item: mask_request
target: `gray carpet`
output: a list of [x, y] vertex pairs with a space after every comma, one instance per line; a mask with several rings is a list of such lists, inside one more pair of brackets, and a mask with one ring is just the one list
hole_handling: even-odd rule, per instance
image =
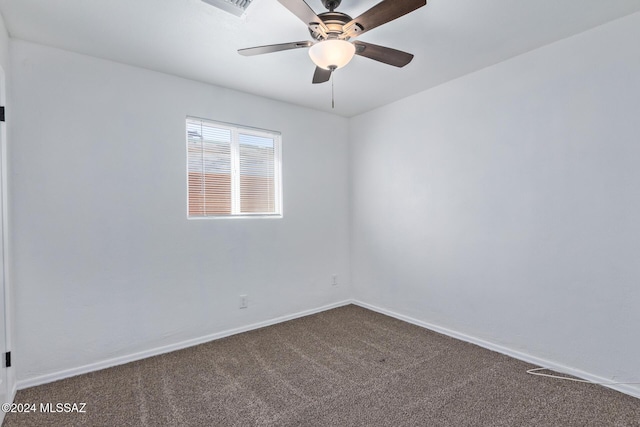
[[4, 426], [393, 426], [640, 426], [640, 400], [600, 386], [530, 376], [524, 371], [534, 366], [355, 306], [347, 306], [168, 354], [20, 391], [14, 402], [87, 402], [85, 414], [7, 413]]

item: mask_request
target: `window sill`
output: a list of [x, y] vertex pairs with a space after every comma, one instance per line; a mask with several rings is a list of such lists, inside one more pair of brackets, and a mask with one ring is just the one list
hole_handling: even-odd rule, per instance
[[283, 218], [283, 214], [243, 214], [241, 215], [222, 215], [200, 216], [187, 216], [188, 220], [208, 220], [231, 219], [259, 219], [257, 218], [266, 219], [279, 219]]

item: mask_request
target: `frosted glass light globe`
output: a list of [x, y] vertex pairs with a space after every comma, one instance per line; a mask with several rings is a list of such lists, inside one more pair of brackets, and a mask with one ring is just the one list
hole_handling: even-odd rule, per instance
[[343, 67], [348, 64], [355, 54], [355, 46], [351, 43], [344, 40], [330, 39], [328, 40], [320, 41], [310, 47], [309, 54], [312, 60], [318, 67], [329, 70], [330, 69], [337, 69]]

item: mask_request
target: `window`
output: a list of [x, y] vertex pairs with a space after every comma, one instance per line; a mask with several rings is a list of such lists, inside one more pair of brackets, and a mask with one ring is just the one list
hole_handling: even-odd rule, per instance
[[281, 157], [281, 142], [279, 133], [242, 127], [195, 118], [186, 118], [187, 140], [187, 156], [188, 218], [243, 216], [282, 216]]

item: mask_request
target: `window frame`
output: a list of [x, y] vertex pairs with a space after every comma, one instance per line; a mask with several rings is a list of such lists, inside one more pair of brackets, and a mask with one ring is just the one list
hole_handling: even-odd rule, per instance
[[[224, 122], [193, 116], [186, 116], [185, 125], [185, 158], [186, 190], [186, 215], [188, 220], [230, 219], [255, 218], [283, 218], [283, 191], [282, 168], [282, 136], [281, 132]], [[189, 139], [188, 124], [208, 124], [216, 128], [227, 130], [231, 133], [230, 151], [231, 161], [231, 214], [190, 215], [189, 210]], [[272, 139], [274, 143], [274, 201], [275, 213], [270, 213], [261, 212], [257, 213], [240, 213], [240, 167], [239, 134], [254, 136]]]

